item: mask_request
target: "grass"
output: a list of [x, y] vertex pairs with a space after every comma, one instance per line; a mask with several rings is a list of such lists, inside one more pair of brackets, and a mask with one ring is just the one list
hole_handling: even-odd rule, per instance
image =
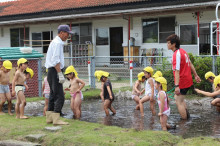
[[159, 131], [139, 131], [132, 129], [127, 129], [121, 128], [114, 126], [105, 126], [101, 124], [91, 123], [69, 119], [63, 119], [71, 124], [67, 126], [62, 126], [62, 129], [57, 132], [49, 132], [44, 130], [44, 127], [48, 126], [52, 126], [52, 124], [46, 124], [45, 117], [32, 117], [26, 120], [21, 120], [15, 119], [15, 116], [11, 116], [7, 115], [0, 116], [0, 140], [4, 140], [13, 139], [17, 140], [26, 141], [24, 137], [30, 134], [46, 134], [41, 144], [44, 145], [66, 145], [70, 146], [75, 145], [146, 145], [144, 146], [151, 145], [176, 145], [180, 146], [185, 145], [210, 145], [214, 146], [220, 144], [219, 139], [217, 139], [206, 137], [202, 137], [186, 139], [182, 139], [181, 137], [175, 136], [167, 132]]

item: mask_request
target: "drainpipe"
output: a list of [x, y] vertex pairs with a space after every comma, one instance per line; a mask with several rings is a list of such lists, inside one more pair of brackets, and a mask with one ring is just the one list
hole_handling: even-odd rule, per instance
[[[70, 38], [70, 44], [71, 58], [73, 57], [72, 43], [72, 35]], [[70, 29], [72, 32], [72, 22], [70, 22]], [[74, 60], [70, 59], [71, 63], [71, 65], [73, 65], [73, 61]]]
[[217, 23], [217, 55], [219, 55], [219, 23]]
[[197, 38], [198, 43], [197, 41], [198, 47], [198, 55], [200, 55], [200, 49], [199, 44], [200, 46], [199, 35], [199, 22], [200, 12], [198, 10], [197, 15], [197, 28], [198, 40]]
[[132, 82], [133, 76], [132, 78], [133, 68], [133, 62], [131, 58], [130, 57], [131, 53], [130, 55], [130, 17], [129, 15], [128, 22], [128, 59], [130, 67], [130, 87], [132, 87]]
[[24, 26], [24, 42], [23, 40], [24, 44], [24, 48], [25, 46], [25, 23]]

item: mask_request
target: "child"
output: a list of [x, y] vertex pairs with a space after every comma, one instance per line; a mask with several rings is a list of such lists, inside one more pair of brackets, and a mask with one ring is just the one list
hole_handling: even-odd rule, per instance
[[212, 82], [212, 88], [214, 92], [215, 90], [214, 84], [215, 74], [210, 71], [205, 74], [205, 79], [209, 81], [211, 84]]
[[78, 74], [74, 68], [73, 66], [70, 66], [66, 68], [65, 73], [65, 74], [69, 81], [70, 79], [70, 83], [71, 87], [70, 85], [71, 102], [71, 108], [74, 114], [74, 116], [77, 120], [78, 119], [81, 117], [81, 105], [83, 97], [82, 93], [81, 91], [84, 86], [85, 86], [85, 82], [78, 78]]
[[0, 115], [4, 115], [3, 111], [2, 113], [2, 108], [7, 98], [8, 106], [8, 114], [10, 115], [14, 115], [11, 112], [12, 104], [11, 100], [11, 96], [9, 87], [8, 83], [9, 85], [10, 75], [10, 71], [12, 68], [12, 64], [9, 60], [5, 60], [3, 63], [3, 64], [0, 71], [0, 96], [1, 100], [0, 107]]
[[144, 110], [143, 103], [149, 101], [150, 99], [150, 107], [152, 114], [152, 115], [156, 115], [155, 109], [154, 105], [155, 107], [155, 93], [154, 84], [155, 80], [152, 78], [153, 72], [153, 68], [151, 67], [148, 67], [144, 68], [145, 79], [146, 78], [147, 80], [145, 86], [145, 96], [139, 101], [141, 116], [144, 116]]
[[161, 71], [156, 71], [156, 72], [153, 76], [154, 80], [155, 79], [158, 77], [162, 77], [163, 76]]
[[214, 92], [210, 93], [211, 92], [206, 92], [198, 89], [194, 89], [197, 93], [202, 94], [206, 96], [213, 97], [213, 98], [216, 97], [211, 103], [213, 106], [216, 106], [216, 109], [219, 113], [220, 111], [220, 100], [219, 96], [220, 94], [220, 76], [219, 74], [216, 78], [215, 76], [214, 83]]
[[25, 71], [28, 65], [28, 61], [24, 58], [21, 58], [17, 61], [18, 69], [15, 73], [14, 80], [13, 78], [12, 85], [12, 96], [15, 96], [16, 94], [17, 99], [15, 107], [16, 114], [16, 118], [26, 119], [29, 117], [25, 116], [24, 115], [24, 109], [26, 105], [26, 101], [24, 93], [25, 81], [26, 79], [24, 71]]
[[[100, 90], [101, 88], [100, 96], [103, 103], [104, 103], [104, 98], [103, 94], [104, 82], [101, 82], [101, 86]], [[100, 69], [99, 71], [95, 71], [94, 77], [95, 76], [97, 79], [98, 77], [98, 76], [102, 71]]]
[[[50, 88], [49, 84], [47, 80], [47, 75], [44, 79], [43, 85], [42, 89], [43, 87], [42, 92], [43, 90], [43, 97], [45, 97], [45, 103], [43, 115], [46, 116], [46, 110], [47, 112], [49, 102]], [[47, 68], [46, 71], [47, 73]]]
[[108, 115], [109, 117], [109, 113], [108, 109], [110, 109], [112, 112], [114, 116], [116, 114], [116, 110], [113, 108], [112, 103], [114, 100], [114, 95], [112, 90], [112, 86], [110, 80], [108, 78], [109, 74], [108, 72], [100, 71], [99, 71], [97, 76], [98, 80], [102, 80], [100, 81], [104, 83], [103, 88], [103, 92], [101, 96], [102, 97], [104, 98], [104, 109], [107, 117]]
[[160, 117], [160, 122], [163, 130], [166, 131], [167, 131], [168, 128], [170, 128], [170, 125], [167, 124], [167, 120], [170, 114], [170, 109], [167, 94], [166, 96], [167, 86], [167, 82], [165, 78], [163, 77], [159, 77], [155, 79], [156, 83], [155, 82], [155, 87], [158, 91], [157, 98], [159, 109], [158, 117], [159, 115]]
[[142, 72], [138, 74], [138, 79], [135, 83], [133, 87], [132, 94], [132, 98], [136, 103], [137, 105], [135, 109], [137, 110], [141, 109], [140, 108], [139, 104], [140, 98], [139, 96], [145, 91], [143, 89], [141, 92], [141, 83], [145, 82], [145, 77], [144, 72]]
[[24, 86], [25, 86], [24, 91], [24, 92], [28, 90], [29, 88], [26, 83], [27, 81], [28, 80], [33, 77], [34, 73], [32, 69], [27, 67], [25, 71], [24, 72], [26, 78]]

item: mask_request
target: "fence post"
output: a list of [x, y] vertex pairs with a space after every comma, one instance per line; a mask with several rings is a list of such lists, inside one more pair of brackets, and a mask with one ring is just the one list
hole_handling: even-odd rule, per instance
[[95, 56], [93, 56], [91, 57], [90, 68], [90, 72], [91, 86], [89, 87], [93, 88], [97, 87], [95, 85], [95, 75], [94, 77], [95, 69]]
[[148, 66], [147, 65], [147, 56], [144, 56], [144, 67]]
[[132, 84], [133, 75], [132, 77], [133, 69], [133, 62], [134, 61], [130, 60], [130, 87], [132, 87], [133, 82]]
[[40, 58], [38, 61], [38, 88], [39, 94], [38, 92], [40, 98], [41, 96], [42, 98], [42, 62]]
[[215, 57], [213, 54], [212, 59], [212, 72], [215, 74], [217, 74], [215, 63], [216, 58]]
[[70, 64], [73, 65], [73, 59], [72, 61], [73, 57], [73, 53], [72, 46], [73, 48], [72, 44], [72, 40], [70, 43], [70, 49], [71, 53]]
[[91, 68], [90, 65], [91, 67], [91, 62], [89, 60], [88, 62], [88, 71], [89, 81], [89, 85], [91, 88]]

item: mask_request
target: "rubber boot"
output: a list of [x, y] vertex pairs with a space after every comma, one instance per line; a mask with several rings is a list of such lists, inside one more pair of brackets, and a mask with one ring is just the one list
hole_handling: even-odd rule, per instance
[[46, 120], [47, 124], [52, 123], [53, 123], [52, 115], [51, 114], [55, 112], [52, 111], [46, 111]]
[[61, 120], [60, 119], [60, 113], [53, 113], [51, 114], [53, 121], [53, 125], [67, 125], [70, 123], [66, 122], [65, 122]]

